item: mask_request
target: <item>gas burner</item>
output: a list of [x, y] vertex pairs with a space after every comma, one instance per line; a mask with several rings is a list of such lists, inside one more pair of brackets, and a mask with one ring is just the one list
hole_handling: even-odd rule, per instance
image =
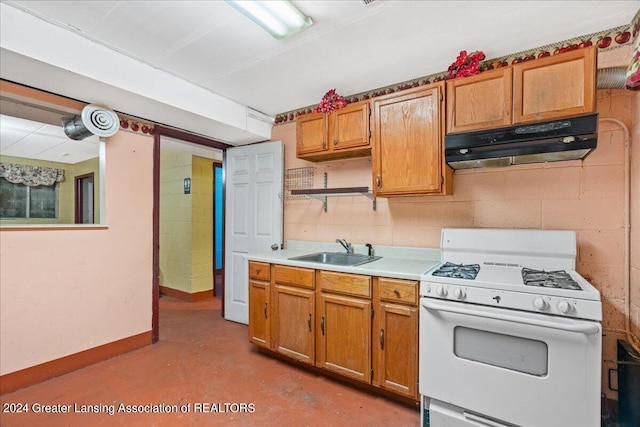
[[480, 270], [480, 266], [477, 264], [455, 264], [447, 262], [432, 273], [433, 277], [434, 276], [457, 278], [470, 280], [474, 280]]
[[522, 268], [522, 274], [524, 285], [533, 286], [577, 290], [582, 290], [579, 284], [564, 270], [552, 271], [537, 270], [528, 268]]

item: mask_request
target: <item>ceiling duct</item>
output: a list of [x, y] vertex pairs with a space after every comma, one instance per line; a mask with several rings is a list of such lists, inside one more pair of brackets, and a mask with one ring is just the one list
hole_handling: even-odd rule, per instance
[[626, 67], [610, 67], [608, 68], [602, 68], [597, 70], [597, 89], [625, 89], [626, 71], [627, 71]]
[[80, 115], [71, 117], [63, 118], [62, 123], [65, 134], [70, 138], [74, 140], [81, 140], [94, 135], [101, 137], [109, 137], [114, 135], [119, 129], [119, 119], [116, 113], [109, 109], [99, 105], [91, 104], [84, 107]]

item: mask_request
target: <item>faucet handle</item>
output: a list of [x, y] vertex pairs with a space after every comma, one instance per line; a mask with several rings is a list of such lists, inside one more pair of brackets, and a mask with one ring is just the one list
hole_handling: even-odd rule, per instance
[[370, 243], [366, 243], [365, 245], [368, 249], [368, 255], [369, 257], [373, 257], [374, 256], [374, 252], [373, 247]]

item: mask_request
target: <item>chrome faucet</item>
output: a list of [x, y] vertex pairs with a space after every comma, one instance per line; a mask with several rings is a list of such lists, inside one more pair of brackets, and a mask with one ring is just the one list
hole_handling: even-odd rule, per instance
[[347, 239], [336, 239], [336, 243], [340, 243], [344, 248], [346, 250], [347, 254], [353, 254], [354, 252], [352, 245], [345, 240]]

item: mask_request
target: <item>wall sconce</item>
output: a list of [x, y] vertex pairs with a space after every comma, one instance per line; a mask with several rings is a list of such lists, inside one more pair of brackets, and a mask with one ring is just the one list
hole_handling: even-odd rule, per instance
[[185, 178], [184, 181], [184, 194], [190, 194], [191, 192], [191, 178]]

